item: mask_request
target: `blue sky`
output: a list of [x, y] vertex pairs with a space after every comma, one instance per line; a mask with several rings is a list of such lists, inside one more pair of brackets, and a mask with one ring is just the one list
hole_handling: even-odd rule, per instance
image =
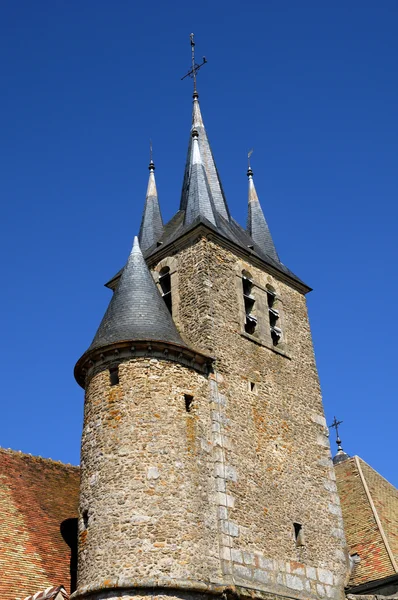
[[397, 242], [398, 50], [398, 5], [395, 0], [334, 2], [280, 0], [244, 2], [127, 2], [5, 1], [0, 8], [1, 93], [0, 100], [2, 220], [0, 235], [3, 287], [1, 298], [2, 330], [2, 418], [0, 422], [0, 445], [78, 464], [84, 393], [73, 380], [73, 366], [92, 338], [111, 296], [102, 285], [124, 264], [139, 226], [146, 189], [149, 139], [153, 140], [157, 182], [164, 217], [168, 219], [178, 208], [190, 124], [191, 81], [179, 81], [190, 66], [189, 33], [195, 31], [198, 56], [206, 55], [208, 62], [198, 79], [202, 112], [231, 210], [237, 220], [245, 224], [247, 195], [246, 154], [254, 146], [252, 161], [257, 189], [282, 261], [314, 288], [308, 300], [316, 354], [328, 422], [336, 415], [345, 422], [340, 431], [346, 452], [359, 455], [397, 486], [396, 445]]

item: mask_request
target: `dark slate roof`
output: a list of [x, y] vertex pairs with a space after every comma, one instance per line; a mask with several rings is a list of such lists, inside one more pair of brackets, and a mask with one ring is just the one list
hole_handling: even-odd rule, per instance
[[97, 332], [91, 345], [89, 351], [122, 341], [154, 340], [172, 343], [186, 347], [159, 292], [142, 254], [137, 237], [136, 236], [132, 250], [119, 282]]
[[247, 172], [248, 178], [248, 208], [247, 231], [257, 245], [262, 249], [264, 253], [278, 262], [280, 262], [270, 231], [261, 207], [257, 194], [253, 178], [253, 172], [250, 167]]
[[[195, 93], [193, 102], [192, 125], [191, 132], [196, 129], [199, 135], [199, 148], [211, 195], [216, 209], [224, 218], [229, 219], [230, 215], [220, 179], [214, 159], [207, 136], [200, 109], [197, 92]], [[193, 139], [191, 134], [190, 136], [181, 197], [180, 210], [186, 210], [188, 201], [192, 147]]]
[[212, 198], [203, 164], [198, 141], [198, 132], [194, 129], [192, 132], [192, 139], [190, 168], [189, 183], [187, 191], [187, 199], [184, 224], [188, 225], [194, 221], [198, 216], [202, 215], [214, 225], [216, 225], [215, 211]]
[[[267, 264], [273, 267], [293, 280], [311, 290], [306, 284], [281, 262], [272, 258], [263, 251], [253, 240], [246, 230], [241, 227], [241, 225], [232, 218], [229, 222], [216, 213], [216, 226], [200, 214], [189, 224], [185, 224], [185, 211], [179, 210], [165, 226], [163, 233], [158, 242], [149, 248], [144, 254], [146, 260], [157, 253], [156, 252], [164, 248], [192, 230], [200, 224], [204, 225], [220, 236], [232, 242], [246, 251], [250, 250], [252, 255]], [[114, 277], [104, 285], [113, 289], [115, 281], [119, 278], [123, 271], [121, 269]]]
[[149, 178], [145, 203], [139, 234], [139, 240], [142, 251], [144, 251], [155, 243], [161, 235], [163, 231], [163, 223], [159, 203], [154, 172], [155, 168], [153, 161], [151, 160], [149, 167]]
[[[155, 254], [158, 250], [173, 242], [201, 223], [205, 225], [224, 238], [231, 241], [246, 251], [250, 249], [253, 256], [257, 257], [289, 277], [303, 285], [307, 285], [282, 263], [264, 252], [262, 248], [256, 244], [252, 238], [244, 228], [232, 218], [229, 222], [216, 212], [216, 226], [202, 215], [200, 215], [193, 221], [189, 224], [184, 224], [184, 211], [179, 210], [176, 214], [165, 226], [164, 231], [158, 242], [161, 242], [160, 248], [156, 243], [145, 252], [146, 259]], [[114, 277], [119, 277], [119, 273]]]
[[[280, 260], [278, 255], [258, 200], [253, 181], [249, 179], [249, 208], [248, 231], [244, 230], [230, 215], [225, 197], [205, 130], [200, 110], [197, 94], [194, 94], [192, 125], [187, 158], [185, 169], [180, 209], [168, 223], [163, 226], [162, 233], [158, 237], [154, 236], [152, 245], [143, 247], [144, 257], [148, 258], [201, 223], [212, 229], [218, 234], [242, 248], [246, 251], [250, 250], [253, 256], [258, 258], [305, 287], [309, 292], [310, 288], [288, 269]], [[105, 285], [113, 289], [121, 273], [121, 270]]]

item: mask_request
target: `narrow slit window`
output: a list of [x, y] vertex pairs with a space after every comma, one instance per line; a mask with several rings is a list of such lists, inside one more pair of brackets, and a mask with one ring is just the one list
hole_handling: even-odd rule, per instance
[[245, 332], [254, 335], [257, 325], [257, 319], [254, 313], [255, 299], [253, 292], [253, 282], [250, 273], [243, 271], [242, 274], [242, 279], [243, 293], [245, 312]]
[[277, 302], [276, 301], [277, 299], [275, 290], [271, 286], [267, 286], [267, 295], [268, 307], [269, 319], [271, 338], [274, 346], [278, 345], [279, 342], [282, 336], [282, 331], [279, 325], [280, 313], [276, 306]]
[[89, 522], [88, 510], [84, 510], [82, 515], [83, 519], [83, 523], [85, 531], [88, 528]]
[[255, 382], [249, 381], [249, 391], [255, 394], [257, 394], [257, 384]]
[[171, 286], [171, 282], [170, 267], [164, 267], [159, 274], [159, 283], [163, 299], [170, 313], [172, 313], [172, 303]]
[[113, 386], [118, 385], [119, 383], [119, 367], [117, 366], [113, 367], [112, 366], [109, 370], [110, 378], [110, 385]]
[[192, 411], [194, 398], [192, 395], [184, 394], [185, 406], [186, 412], [190, 413]]
[[296, 546], [299, 547], [304, 546], [304, 536], [302, 524], [294, 522], [296, 523], [293, 523], [294, 529], [295, 538]]

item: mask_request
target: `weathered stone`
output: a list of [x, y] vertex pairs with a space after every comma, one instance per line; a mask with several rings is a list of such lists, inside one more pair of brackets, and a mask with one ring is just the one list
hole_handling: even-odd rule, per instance
[[295, 575], [289, 574], [287, 572], [286, 577], [286, 583], [287, 587], [300, 591], [304, 589], [304, 587], [303, 580], [299, 577]]
[[[82, 487], [80, 511], [90, 510], [90, 523], [86, 531], [80, 521], [78, 588], [121, 578], [149, 588], [156, 599], [155, 583], [160, 579], [229, 585], [236, 578], [247, 582], [249, 588], [277, 585], [279, 595], [293, 596], [291, 589], [315, 598], [313, 571], [318, 567], [333, 574], [336, 587], [342, 594], [346, 566], [335, 553], [345, 547], [338, 514], [327, 510], [328, 504], [336, 506], [328, 438], [321, 431], [325, 424], [304, 295], [276, 272], [246, 259], [212, 240], [200, 237], [192, 244], [170, 246], [170, 255], [156, 263], [156, 255], [150, 259], [153, 270], [172, 261], [178, 289], [172, 288], [173, 314], [186, 342], [217, 359], [213, 373], [206, 375], [178, 362], [134, 356], [119, 364], [119, 384], [111, 387], [107, 370], [95, 374], [87, 383], [82, 451]], [[253, 280], [259, 333], [249, 337], [244, 330], [245, 317], [241, 273], [248, 270]], [[268, 320], [267, 285], [275, 289], [283, 337], [280, 346], [273, 347]], [[305, 550], [296, 547], [293, 521], [303, 524], [305, 535]], [[183, 394], [194, 396], [193, 409], [187, 413]], [[101, 474], [94, 486], [89, 482], [94, 473]], [[141, 597], [134, 592], [124, 594], [125, 599]], [[249, 390], [255, 381], [255, 393]]]

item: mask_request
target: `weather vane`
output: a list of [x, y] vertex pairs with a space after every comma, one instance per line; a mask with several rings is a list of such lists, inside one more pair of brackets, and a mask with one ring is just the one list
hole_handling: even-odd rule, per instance
[[200, 65], [195, 62], [195, 50], [194, 33], [190, 33], [190, 38], [192, 58], [192, 66], [188, 73], [181, 78], [182, 81], [188, 76], [192, 78], [194, 83], [194, 93], [197, 94], [196, 77], [197, 73], [202, 66], [207, 63], [207, 59], [203, 55], [203, 61]]
[[248, 169], [252, 168], [251, 167], [250, 160], [251, 156], [253, 153], [254, 149], [252, 148], [253, 149], [249, 150], [247, 157], [248, 155]]
[[330, 427], [328, 428], [334, 428], [336, 431], [336, 442], [338, 446], [338, 450], [342, 449], [341, 446], [341, 440], [339, 436], [338, 427], [344, 422], [342, 421], [337, 421], [336, 417], [334, 417], [334, 420], [332, 424], [328, 426]]
[[150, 161], [152, 164], [153, 160], [153, 154], [152, 141], [150, 138]]

